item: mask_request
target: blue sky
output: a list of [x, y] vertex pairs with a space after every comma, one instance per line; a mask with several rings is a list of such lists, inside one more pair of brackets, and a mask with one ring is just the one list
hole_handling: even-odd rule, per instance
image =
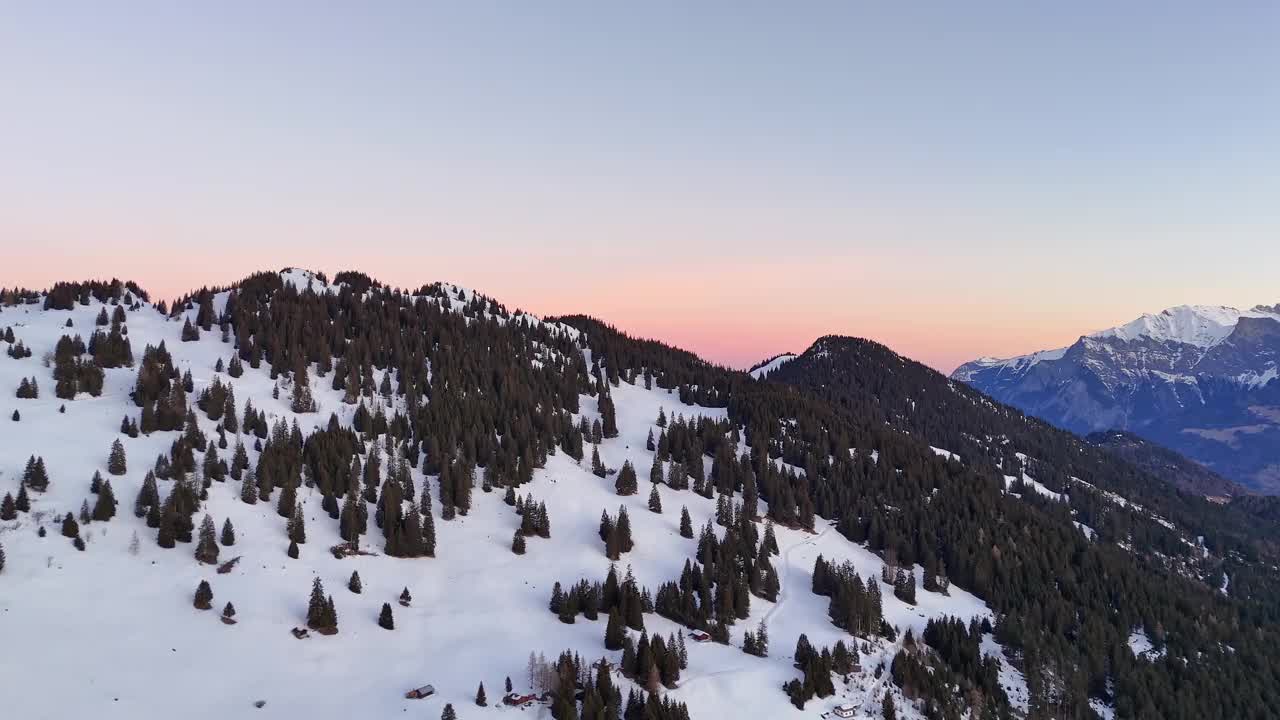
[[301, 3], [53, 3], [0, 6], [0, 158], [0, 244], [12, 248], [0, 285], [37, 285], [70, 275], [129, 275], [165, 294], [283, 264], [359, 268], [400, 285], [452, 279], [541, 313], [589, 312], [734, 364], [802, 345], [827, 331], [870, 336], [944, 369], [972, 356], [1029, 351], [1175, 303], [1275, 303], [1280, 163], [1280, 6], [1272, 3], [793, 3]]

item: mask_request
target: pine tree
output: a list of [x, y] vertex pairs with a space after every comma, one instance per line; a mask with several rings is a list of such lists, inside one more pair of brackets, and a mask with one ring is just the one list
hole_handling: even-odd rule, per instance
[[245, 472], [241, 487], [240, 498], [242, 502], [252, 505], [257, 503], [259, 498], [258, 480], [254, 471], [250, 468]]
[[403, 606], [407, 607], [410, 605], [412, 598], [410, 593], [407, 587], [405, 587], [399, 597], [399, 603]]
[[18, 512], [30, 512], [30, 501], [26, 491], [26, 485], [20, 485], [14, 504]]
[[6, 560], [5, 552], [2, 544], [0, 544], [0, 573], [2, 573], [4, 569]]
[[287, 534], [291, 541], [300, 544], [306, 544], [306, 538], [305, 521], [300, 505], [295, 505], [293, 515], [287, 526]]
[[193, 604], [196, 609], [203, 610], [211, 609], [212, 605], [213, 595], [210, 585], [206, 580], [201, 580], [195, 592], [194, 597]]
[[479, 685], [476, 695], [475, 702], [477, 706], [483, 707], [487, 707], [487, 701], [483, 683], [482, 681]]
[[277, 505], [277, 512], [279, 516], [290, 520], [294, 515], [296, 503], [296, 489], [294, 481], [290, 480], [285, 482], [279, 497]]
[[325, 616], [328, 629], [335, 633], [337, 632], [338, 621], [335, 604], [332, 596], [329, 595], [325, 604]]
[[441, 717], [441, 720], [457, 720], [457, 716], [456, 712], [451, 704], [446, 704], [443, 709]]
[[607, 650], [618, 650], [622, 649], [625, 636], [625, 628], [620, 614], [617, 607], [610, 609], [604, 639], [604, 643]]
[[526, 550], [526, 543], [523, 534], [517, 529], [514, 535], [512, 545], [512, 551], [514, 554], [521, 555], [525, 554]]
[[234, 546], [236, 539], [235, 532], [229, 517], [224, 522], [221, 532], [221, 545], [229, 547]]
[[896, 720], [896, 707], [892, 696], [890, 692], [886, 691], [883, 698], [882, 705], [882, 715], [885, 720]]
[[79, 526], [72, 513], [68, 512], [63, 519], [61, 527], [61, 534], [66, 537], [71, 538], [79, 538]]
[[771, 555], [779, 555], [779, 550], [772, 520], [768, 520], [766, 524], [765, 534], [764, 535], [763, 544]]
[[694, 537], [692, 527], [691, 518], [686, 506], [682, 506], [680, 525], [680, 534], [682, 537], [690, 539]]
[[656, 484], [652, 486], [649, 498], [648, 505], [650, 511], [658, 514], [662, 513], [662, 508], [660, 496], [658, 491], [658, 487]]
[[602, 478], [606, 477], [607, 472], [600, 458], [598, 451], [598, 447], [593, 447], [592, 456], [592, 472], [597, 476]]
[[234, 618], [236, 611], [232, 603], [228, 602], [224, 607], [222, 613], [222, 617], [225, 620], [230, 620]]
[[109, 480], [103, 482], [99, 490], [97, 499], [91, 516], [94, 521], [108, 521], [114, 517], [117, 509], [117, 502], [115, 498], [113, 489]]
[[206, 514], [202, 519], [199, 531], [199, 539], [195, 549], [195, 557], [198, 562], [209, 564], [216, 564], [219, 556], [219, 549], [216, 539], [216, 533], [214, 521], [210, 515]]
[[10, 493], [6, 493], [2, 501], [0, 501], [0, 521], [5, 520], [12, 520], [16, 518], [17, 514], [16, 504], [13, 497]]
[[123, 445], [117, 437], [113, 442], [110, 450], [107, 467], [109, 473], [113, 475], [124, 475], [127, 470], [126, 454]]
[[176, 543], [176, 523], [175, 514], [172, 509], [161, 510], [158, 503], [149, 511], [148, 520], [149, 527], [154, 514], [157, 530], [157, 543], [160, 548], [173, 549]]
[[318, 576], [313, 581], [312, 590], [308, 601], [307, 624], [309, 628], [318, 630], [328, 626], [327, 603], [322, 582]]
[[615, 484], [615, 488], [618, 495], [623, 496], [634, 495], [638, 489], [638, 480], [633, 466], [628, 459], [623, 465], [619, 472]]
[[383, 628], [389, 630], [394, 630], [394, 622], [391, 607], [389, 603], [383, 603], [378, 620], [378, 625]]
[[513, 685], [511, 680], [508, 675], [505, 679], [504, 689], [505, 688], [505, 693], [509, 694], [513, 692]]
[[297, 542], [291, 539], [289, 545], [287, 549], [287, 556], [293, 559], [299, 559], [300, 553]]
[[23, 484], [27, 487], [34, 491], [43, 492], [48, 489], [49, 479], [42, 456], [41, 457], [30, 456], [23, 475]]
[[423, 540], [422, 549], [423, 555], [430, 557], [435, 557], [436, 547], [436, 536], [433, 516], [430, 507], [430, 496], [424, 487], [422, 513], [422, 536]]
[[620, 506], [615, 528], [618, 536], [619, 548], [621, 552], [630, 552], [634, 547], [630, 521], [629, 516], [624, 506]]
[[362, 584], [357, 570], [353, 572], [349, 580], [348, 587], [351, 592], [357, 594], [362, 594]]

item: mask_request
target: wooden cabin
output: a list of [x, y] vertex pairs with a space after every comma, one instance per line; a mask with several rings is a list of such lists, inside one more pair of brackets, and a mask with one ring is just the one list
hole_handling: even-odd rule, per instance
[[411, 690], [405, 693], [405, 699], [423, 699], [435, 694], [434, 686], [428, 684]]

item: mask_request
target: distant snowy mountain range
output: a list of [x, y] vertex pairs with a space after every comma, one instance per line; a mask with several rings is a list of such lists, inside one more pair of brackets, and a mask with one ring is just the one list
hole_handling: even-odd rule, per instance
[[1256, 491], [1280, 493], [1280, 339], [1280, 308], [1279, 304], [1243, 310], [1224, 306], [1184, 305], [1145, 315], [1127, 324], [1083, 336], [1070, 346], [1006, 359], [981, 358], [958, 367], [952, 375], [999, 400], [1080, 434], [1113, 429], [1128, 430], [1165, 445]]

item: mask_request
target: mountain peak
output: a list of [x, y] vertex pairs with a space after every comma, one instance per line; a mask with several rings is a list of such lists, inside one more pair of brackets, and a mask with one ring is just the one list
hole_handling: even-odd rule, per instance
[[1003, 360], [980, 359], [959, 366], [951, 376], [1003, 401], [1072, 431], [1084, 433], [1113, 428], [1127, 429], [1182, 452], [1220, 474], [1260, 491], [1280, 492], [1280, 476], [1273, 469], [1280, 460], [1280, 416], [1275, 412], [1280, 350], [1280, 307], [1259, 305], [1244, 311], [1229, 306], [1181, 305], [1142, 316], [1126, 324], [1086, 335], [1068, 348], [1039, 352]]
[[1110, 338], [1127, 341], [1150, 339], [1162, 342], [1176, 342], [1206, 348], [1217, 344], [1230, 335], [1241, 317], [1280, 316], [1280, 309], [1270, 308], [1260, 305], [1249, 311], [1243, 311], [1227, 306], [1199, 305], [1181, 305], [1165, 309], [1157, 314], [1146, 314], [1126, 324], [1093, 333], [1087, 336], [1093, 338]]

